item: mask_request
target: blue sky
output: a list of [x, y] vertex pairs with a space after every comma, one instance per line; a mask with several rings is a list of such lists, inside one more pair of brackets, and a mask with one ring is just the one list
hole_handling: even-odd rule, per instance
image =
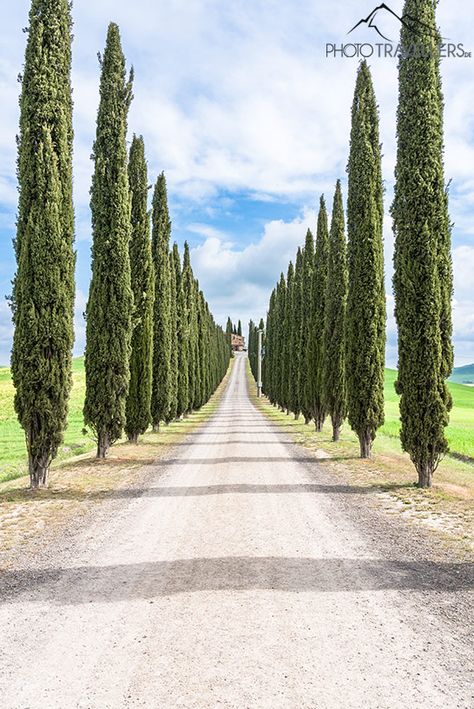
[[[350, 110], [358, 59], [325, 58], [325, 43], [381, 41], [371, 30], [362, 28], [347, 38], [347, 31], [378, 4], [372, 0], [341, 0], [337, 3], [303, 0], [238, 0], [229, 4], [220, 0], [100, 0], [74, 3], [73, 81], [75, 108], [75, 191], [77, 252], [76, 353], [84, 347], [84, 311], [89, 283], [90, 243], [89, 189], [92, 167], [90, 159], [98, 100], [99, 69], [96, 53], [102, 50], [109, 20], [119, 23], [127, 61], [135, 67], [134, 101], [130, 112], [129, 131], [144, 135], [151, 181], [164, 169], [167, 176], [174, 238], [181, 247], [186, 238], [191, 244], [194, 269], [217, 319], [224, 324], [228, 314], [244, 322], [264, 316], [272, 287], [304, 239], [307, 227], [315, 228], [317, 202], [322, 191], [330, 205], [335, 182], [341, 176], [345, 188]], [[474, 362], [474, 112], [474, 59], [446, 59], [442, 66], [445, 101], [446, 178], [451, 181], [450, 215], [453, 222], [453, 253], [455, 273], [454, 317], [456, 365]], [[0, 97], [0, 294], [8, 294], [15, 267], [12, 245], [16, 214], [15, 139], [18, 122], [18, 74], [22, 68], [29, 0], [16, 0], [4, 15], [0, 29]], [[389, 313], [387, 363], [396, 364], [396, 334], [391, 293], [393, 239], [388, 212], [393, 190], [397, 72], [394, 59], [370, 59], [380, 109], [386, 216], [384, 229]], [[444, 36], [474, 52], [474, 6], [459, 0], [440, 0], [437, 18]], [[0, 300], [0, 364], [8, 364], [12, 330], [7, 302]], [[392, 37], [397, 28], [385, 17], [383, 32]], [[392, 0], [390, 6], [401, 15], [402, 0]]]

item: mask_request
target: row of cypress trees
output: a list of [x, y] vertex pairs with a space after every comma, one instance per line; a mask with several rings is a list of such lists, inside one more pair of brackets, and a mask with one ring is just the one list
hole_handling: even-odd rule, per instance
[[[300, 413], [320, 431], [327, 414], [331, 417], [335, 441], [345, 416], [359, 437], [361, 457], [369, 457], [376, 431], [384, 422], [384, 401], [383, 397], [386, 313], [383, 260], [383, 189], [377, 106], [369, 68], [364, 60], [359, 67], [353, 104], [348, 173], [347, 244], [344, 233], [344, 214], [340, 184], [336, 185], [330, 231], [324, 201], [321, 197], [315, 244], [309, 229], [306, 242], [273, 291], [268, 308], [263, 388], [272, 402], [298, 417]], [[416, 468], [419, 487], [431, 487], [434, 471], [448, 448], [445, 432], [452, 403], [446, 381], [453, 367], [451, 304], [452, 292], [451, 232], [443, 163], [443, 102], [439, 64], [440, 35], [436, 27], [435, 4], [430, 0], [406, 0], [400, 43], [396, 181], [392, 211], [395, 235], [394, 275], [395, 313], [398, 329], [398, 373], [396, 389], [400, 395], [401, 442]]]
[[[249, 326], [248, 345], [247, 345], [249, 364], [253, 375], [256, 381], [258, 380], [258, 331], [262, 330], [262, 335], [265, 331], [265, 324], [263, 318], [260, 321], [258, 326], [250, 319]], [[265, 340], [263, 335], [262, 337], [262, 350], [265, 351]], [[263, 358], [262, 360], [262, 377], [263, 375]]]
[[304, 247], [298, 250], [294, 265], [290, 262], [286, 277], [282, 274], [271, 296], [267, 319], [264, 376], [264, 389], [271, 401], [297, 417], [303, 414], [306, 423], [313, 419], [317, 431], [321, 431], [326, 417], [330, 415], [334, 442], [338, 440], [346, 416], [359, 438], [361, 457], [369, 457], [377, 429], [384, 421], [383, 398], [385, 333], [385, 307], [382, 229], [383, 218], [381, 161], [377, 107], [369, 68], [363, 61], [358, 72], [352, 111], [351, 145], [348, 166], [349, 190], [348, 209], [348, 239], [346, 243], [344, 207], [340, 180], [336, 182], [330, 226], [324, 196], [320, 200], [315, 241], [312, 232], [308, 229]]
[[129, 440], [135, 444], [151, 423], [154, 430], [201, 407], [209, 398], [225, 374], [228, 364], [228, 351], [225, 333], [215, 323], [192, 270], [189, 248], [186, 242], [182, 264], [177, 245], [170, 246], [171, 228], [165, 174], [160, 173], [153, 191], [150, 234], [150, 215], [148, 209], [148, 174], [143, 137], [133, 136], [129, 157], [126, 148], [127, 116], [132, 96], [133, 72], [127, 77], [118, 26], [111, 22], [103, 58], [96, 140], [93, 155], [95, 167], [91, 192], [93, 235], [92, 258], [92, 276], [86, 314], [87, 322], [85, 360], [86, 377], [85, 422], [97, 438], [97, 457], [104, 458], [110, 446], [126, 432]]
[[[86, 393], [83, 418], [97, 438], [97, 455], [104, 458], [111, 444], [125, 431], [132, 442], [152, 423], [155, 428], [200, 407], [217, 387], [228, 367], [229, 349], [225, 333], [215, 323], [191, 267], [189, 249], [186, 244], [182, 267], [176, 243], [170, 251], [171, 223], [169, 219], [165, 177], [159, 176], [153, 198], [151, 239], [147, 198], [149, 186], [143, 138], [134, 136], [128, 156], [126, 143], [128, 110], [132, 99], [133, 71], [127, 75], [118, 26], [109, 25], [106, 47], [101, 62], [100, 101], [93, 152], [94, 170], [91, 191], [92, 232], [92, 276], [86, 313]], [[15, 331], [12, 354], [12, 375], [15, 388], [15, 408], [26, 437], [31, 487], [45, 486], [51, 461], [56, 456], [66, 425], [72, 377], [73, 315], [75, 290], [74, 215], [72, 195], [72, 151], [73, 145], [71, 67], [72, 20], [69, 0], [32, 0], [20, 104], [20, 131], [18, 142], [19, 209], [15, 248], [17, 267], [11, 299]]]

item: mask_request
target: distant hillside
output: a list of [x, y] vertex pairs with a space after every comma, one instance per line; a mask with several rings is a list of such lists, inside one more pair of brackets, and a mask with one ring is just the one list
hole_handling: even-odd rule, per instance
[[450, 381], [461, 384], [469, 384], [474, 385], [474, 363], [460, 367], [454, 368]]

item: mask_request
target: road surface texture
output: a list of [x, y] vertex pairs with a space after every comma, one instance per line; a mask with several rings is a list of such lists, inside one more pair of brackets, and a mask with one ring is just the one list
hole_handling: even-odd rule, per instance
[[474, 707], [472, 616], [474, 578], [472, 564], [436, 560], [412, 527], [376, 507], [373, 495], [339, 484], [254, 408], [248, 396], [243, 355], [239, 355], [219, 408], [212, 420], [149, 470], [146, 484], [98, 502], [91, 518], [81, 530], [20, 568], [5, 573], [0, 591], [0, 703], [3, 709], [154, 707], [318, 708], [427, 708]]

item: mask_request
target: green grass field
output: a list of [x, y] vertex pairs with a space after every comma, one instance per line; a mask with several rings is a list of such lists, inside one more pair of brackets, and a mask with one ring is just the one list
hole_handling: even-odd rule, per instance
[[[14, 392], [8, 368], [0, 368], [0, 482], [24, 475], [26, 471], [26, 460], [24, 436], [15, 414], [13, 406], [13, 398]], [[474, 388], [458, 384], [449, 383], [454, 402], [449, 429], [447, 433], [452, 455], [474, 459]], [[64, 441], [57, 460], [64, 460], [91, 450], [96, 446], [91, 438], [82, 434], [83, 424], [82, 411], [85, 389], [84, 365], [83, 358], [75, 358], [73, 364], [73, 385], [70, 402], [69, 422]], [[380, 432], [382, 436], [397, 442], [399, 429], [398, 400], [393, 384], [396, 376], [395, 370], [386, 370], [385, 396], [386, 404], [386, 422]]]
[[[18, 422], [13, 405], [14, 390], [11, 380], [9, 368], [0, 368], [0, 482], [18, 477], [26, 473], [26, 458], [24, 434]], [[83, 435], [82, 430], [84, 425], [82, 413], [85, 391], [84, 359], [80, 357], [73, 360], [73, 386], [70, 399], [68, 425], [58, 459], [63, 460], [93, 449], [96, 445], [91, 438]]]
[[[447, 430], [447, 436], [452, 454], [474, 459], [474, 387], [449, 382], [449, 386], [453, 399], [454, 405], [450, 415], [450, 424]], [[394, 384], [397, 374], [395, 370], [387, 369], [385, 379], [385, 408], [386, 422], [379, 432], [387, 436], [397, 438], [399, 434], [400, 424], [399, 425], [398, 397], [394, 389]]]

